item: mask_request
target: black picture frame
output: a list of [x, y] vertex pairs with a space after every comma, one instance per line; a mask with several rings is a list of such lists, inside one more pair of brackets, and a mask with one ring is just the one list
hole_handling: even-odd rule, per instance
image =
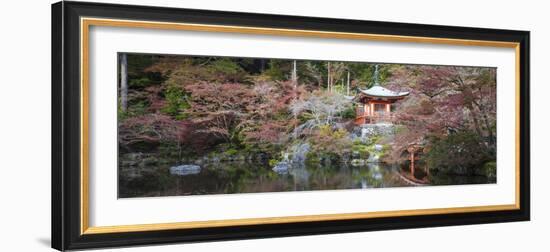
[[[529, 42], [530, 36], [528, 31], [521, 31], [430, 25], [304, 17], [172, 8], [94, 3], [69, 2], [57, 2], [52, 5], [52, 184], [52, 230], [52, 247], [59, 250], [65, 250], [164, 243], [243, 239], [382, 230], [519, 221], [528, 221], [530, 217], [530, 147]], [[94, 17], [167, 22], [175, 22], [274, 28], [408, 36], [513, 42], [519, 43], [520, 58], [519, 77], [520, 84], [519, 93], [519, 158], [519, 209], [494, 211], [436, 214], [341, 220], [317, 221], [270, 224], [148, 231], [106, 233], [102, 234], [82, 234], [81, 229], [81, 151], [80, 68], [80, 17]]]

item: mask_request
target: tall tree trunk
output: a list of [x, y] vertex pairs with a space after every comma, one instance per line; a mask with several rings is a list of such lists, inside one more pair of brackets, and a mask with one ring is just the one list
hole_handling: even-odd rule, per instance
[[496, 140], [494, 136], [494, 133], [491, 127], [491, 124], [488, 117], [485, 106], [480, 102], [479, 103], [475, 103], [476, 107], [478, 108], [480, 112], [488, 135], [488, 139], [491, 150], [494, 150], [496, 147]]
[[331, 91], [331, 77], [330, 66], [330, 62], [327, 62], [327, 90], [330, 91]]
[[348, 95], [349, 97], [350, 91], [350, 72], [348, 69], [347, 76], [347, 84], [346, 95]]
[[262, 74], [265, 70], [266, 62], [266, 60], [262, 58], [261, 60], [260, 58], [260, 71]]
[[292, 79], [292, 81], [294, 85], [295, 89], [297, 85], [297, 63], [295, 59], [293, 62]]
[[474, 109], [473, 105], [470, 103], [466, 105], [467, 109], [470, 111], [470, 115], [472, 119], [474, 124], [474, 128], [479, 137], [483, 137], [483, 133], [480, 127], [479, 119], [478, 119], [476, 111]]
[[128, 89], [128, 85], [127, 78], [128, 75], [127, 72], [127, 56], [125, 53], [121, 54], [120, 63], [120, 87], [121, 107], [122, 111], [125, 112], [127, 111]]
[[493, 129], [492, 131], [491, 126], [488, 117], [486, 113], [483, 113], [483, 117], [486, 129], [487, 129], [488, 135], [489, 144], [491, 148], [491, 151], [494, 151], [496, 148], [496, 139], [494, 136]]

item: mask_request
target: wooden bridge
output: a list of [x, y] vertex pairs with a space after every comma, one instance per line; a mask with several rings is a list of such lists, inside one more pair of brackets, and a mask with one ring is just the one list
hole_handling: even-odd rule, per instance
[[429, 170], [428, 166], [425, 166], [424, 171], [426, 173], [426, 177], [423, 179], [417, 179], [415, 176], [415, 163], [420, 159], [419, 154], [424, 148], [422, 144], [418, 143], [411, 143], [406, 149], [409, 155], [408, 159], [410, 162], [409, 168], [410, 172], [406, 177], [407, 178], [413, 182], [421, 184], [425, 184], [428, 183]]

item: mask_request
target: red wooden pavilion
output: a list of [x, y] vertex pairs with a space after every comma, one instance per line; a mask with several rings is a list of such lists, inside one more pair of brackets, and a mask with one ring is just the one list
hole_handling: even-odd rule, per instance
[[364, 90], [360, 89], [358, 94], [352, 99], [357, 103], [356, 112], [355, 124], [360, 125], [364, 124], [387, 123], [391, 123], [393, 118], [391, 113], [393, 112], [392, 106], [395, 102], [404, 98], [409, 95], [409, 92], [396, 92], [380, 86], [378, 82], [378, 66], [376, 66], [375, 75], [375, 83], [371, 88]]

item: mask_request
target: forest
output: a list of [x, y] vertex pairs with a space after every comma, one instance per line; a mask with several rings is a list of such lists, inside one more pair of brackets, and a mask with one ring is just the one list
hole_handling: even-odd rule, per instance
[[[478, 183], [496, 183], [496, 68], [481, 67], [392, 64], [357, 62], [163, 55], [119, 53], [118, 99], [119, 197], [287, 191]], [[376, 98], [388, 103], [386, 121], [357, 123], [358, 114], [366, 107], [356, 97], [375, 86], [408, 96], [390, 103], [383, 97]]]

